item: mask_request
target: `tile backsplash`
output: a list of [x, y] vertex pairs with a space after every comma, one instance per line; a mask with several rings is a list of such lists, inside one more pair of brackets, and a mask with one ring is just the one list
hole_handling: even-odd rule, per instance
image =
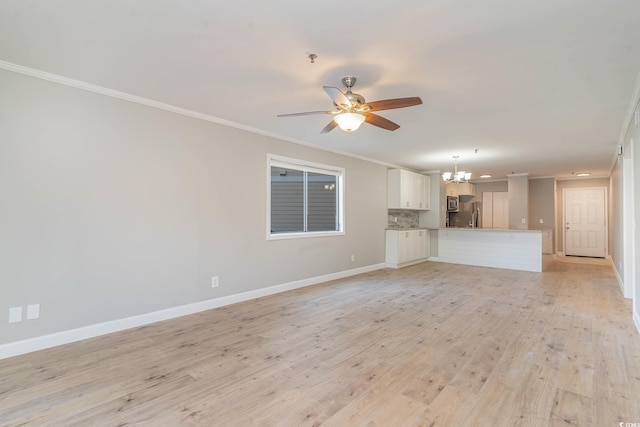
[[388, 209], [388, 228], [419, 228], [419, 211], [415, 210], [393, 209]]

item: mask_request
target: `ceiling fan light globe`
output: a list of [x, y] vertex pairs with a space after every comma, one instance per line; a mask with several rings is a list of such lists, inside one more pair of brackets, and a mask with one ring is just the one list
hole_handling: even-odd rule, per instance
[[355, 113], [350, 113], [348, 112], [339, 114], [334, 117], [334, 121], [337, 123], [341, 130], [348, 132], [351, 132], [358, 129], [365, 120], [365, 116]]

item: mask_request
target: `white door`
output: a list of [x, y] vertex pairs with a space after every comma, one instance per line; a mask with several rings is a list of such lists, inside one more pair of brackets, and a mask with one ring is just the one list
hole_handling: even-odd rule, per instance
[[509, 229], [509, 199], [508, 192], [493, 192], [493, 229]]
[[483, 192], [482, 203], [482, 228], [493, 228], [493, 192]]
[[482, 228], [505, 229], [509, 229], [509, 209], [508, 192], [483, 192], [482, 217]]
[[565, 255], [595, 257], [606, 257], [606, 231], [605, 188], [587, 188], [583, 189], [564, 189], [565, 239]]

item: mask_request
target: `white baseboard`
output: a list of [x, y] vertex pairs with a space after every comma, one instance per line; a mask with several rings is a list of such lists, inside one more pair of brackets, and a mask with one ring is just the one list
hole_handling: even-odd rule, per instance
[[330, 281], [373, 271], [385, 268], [387, 264], [381, 263], [372, 265], [291, 282], [260, 289], [170, 308], [135, 316], [115, 320], [19, 341], [0, 345], [0, 360], [11, 357], [107, 334], [187, 315], [257, 298]]
[[624, 298], [630, 298], [625, 295], [625, 290], [624, 281], [620, 274], [619, 273], [616, 265], [612, 261], [611, 265], [612, 263], [613, 270], [619, 285], [621, 291]]
[[429, 258], [421, 258], [419, 259], [410, 261], [402, 263], [387, 263], [385, 267], [397, 269], [417, 264], [425, 262], [429, 260]]
[[638, 331], [639, 334], [640, 332], [640, 313], [636, 312], [634, 312], [633, 315], [634, 322]]
[[611, 265], [613, 268], [613, 274], [617, 275], [616, 276], [616, 280], [618, 281], [618, 286], [620, 286], [620, 292], [621, 290], [623, 297], [624, 295], [624, 281], [620, 275], [620, 274], [616, 265], [612, 261]]

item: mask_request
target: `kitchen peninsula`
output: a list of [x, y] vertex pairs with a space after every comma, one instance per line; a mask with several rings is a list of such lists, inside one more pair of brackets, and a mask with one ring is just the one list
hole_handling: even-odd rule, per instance
[[437, 233], [438, 248], [437, 257], [430, 260], [442, 262], [538, 272], [542, 272], [542, 230], [512, 229], [462, 228], [441, 228], [430, 232]]

